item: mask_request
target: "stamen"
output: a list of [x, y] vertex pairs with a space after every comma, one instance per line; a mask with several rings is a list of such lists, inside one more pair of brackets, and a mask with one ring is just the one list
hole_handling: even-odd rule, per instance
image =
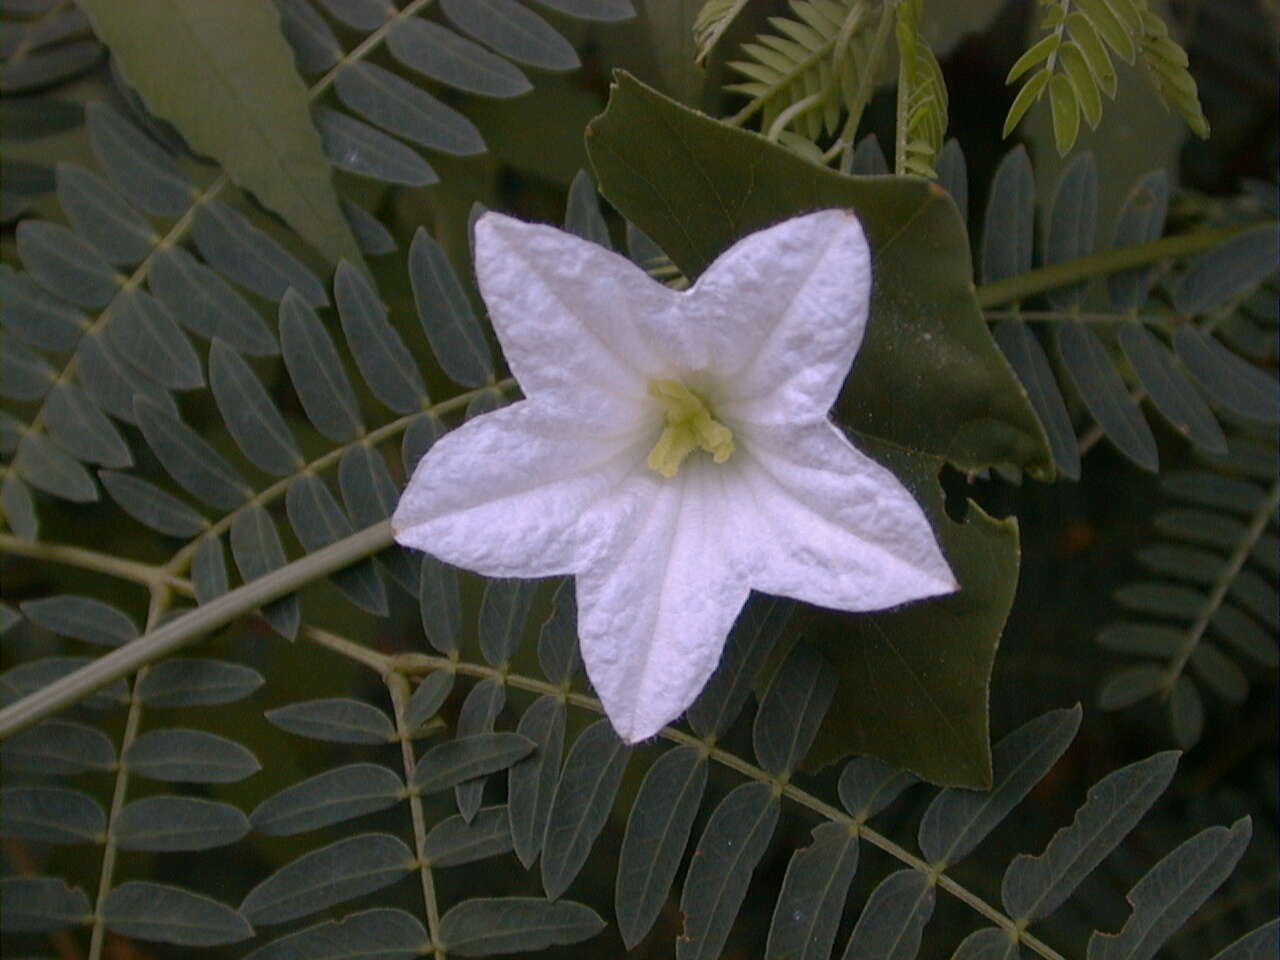
[[666, 426], [650, 453], [647, 462], [649, 467], [668, 479], [673, 478], [684, 460], [696, 450], [701, 449], [711, 454], [715, 463], [726, 462], [734, 451], [733, 436], [730, 430], [714, 419], [706, 403], [683, 384], [674, 380], [656, 380], [649, 383], [648, 393], [663, 404], [666, 422]]

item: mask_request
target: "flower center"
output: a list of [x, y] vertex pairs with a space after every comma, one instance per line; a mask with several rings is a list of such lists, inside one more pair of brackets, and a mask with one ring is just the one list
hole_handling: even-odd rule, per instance
[[680, 382], [673, 380], [657, 380], [649, 382], [648, 393], [663, 404], [666, 426], [649, 454], [647, 462], [649, 467], [668, 479], [673, 478], [686, 457], [698, 449], [706, 450], [717, 464], [726, 462], [734, 451], [733, 435], [730, 430], [714, 419], [705, 401]]

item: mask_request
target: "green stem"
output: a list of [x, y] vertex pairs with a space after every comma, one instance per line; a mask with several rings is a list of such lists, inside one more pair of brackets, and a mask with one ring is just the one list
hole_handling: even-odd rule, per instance
[[[1061, 954], [1016, 924], [1013, 920], [947, 875], [942, 867], [932, 866], [900, 845], [830, 804], [732, 753], [674, 727], [668, 726], [659, 731], [658, 736], [678, 744], [693, 746], [715, 761], [753, 780], [773, 785], [785, 797], [825, 818], [854, 829], [870, 843], [912, 868], [924, 873], [938, 886], [1017, 939], [1045, 960], [1064, 960]], [[427, 654], [404, 654], [392, 658], [391, 668], [406, 673], [422, 673], [441, 670], [492, 680], [536, 694], [555, 696], [570, 704], [604, 715], [603, 706], [597, 698], [584, 694], [565, 691], [559, 686], [483, 664], [463, 662]]]
[[383, 521], [293, 562], [178, 617], [48, 685], [0, 711], [0, 741], [79, 700], [98, 689], [190, 643], [241, 616], [392, 545], [390, 521]]
[[[427, 836], [426, 821], [420, 794], [410, 788], [408, 795], [415, 846], [415, 853], [418, 858], [430, 941], [435, 960], [445, 960], [445, 949], [441, 942], [439, 912], [432, 868], [426, 860], [422, 859], [425, 840]], [[406, 783], [411, 785], [416, 764], [412, 732], [406, 727], [404, 719], [409, 697], [409, 683], [402, 674], [387, 672], [383, 676], [392, 701], [398, 739], [401, 745], [402, 764]]]
[[852, 163], [853, 145], [862, 115], [873, 91], [875, 78], [895, 18], [893, 3], [886, 2], [882, 7], [880, 20], [865, 62], [860, 72], [855, 99], [849, 106], [849, 113], [836, 143], [824, 153], [823, 160], [828, 163], [838, 155], [840, 159], [839, 172], [846, 174], [850, 173]]
[[1167, 237], [1144, 244], [1118, 248], [1034, 270], [1019, 276], [976, 287], [978, 304], [984, 309], [1023, 300], [1037, 294], [1096, 276], [1125, 271], [1167, 258], [1184, 257], [1211, 249], [1233, 237], [1269, 224], [1264, 221], [1199, 230]]
[[[127, 802], [130, 772], [125, 758], [137, 737], [141, 725], [142, 703], [136, 692], [147, 673], [147, 667], [142, 667], [135, 676], [131, 685], [128, 715], [119, 748], [119, 757], [104, 846], [102, 864], [93, 918], [88, 960], [100, 960], [105, 944], [105, 919], [102, 912], [102, 905], [113, 887], [118, 848], [116, 832], [119, 818]], [[153, 629], [168, 609], [171, 595], [167, 587], [151, 586], [147, 624], [148, 631]]]

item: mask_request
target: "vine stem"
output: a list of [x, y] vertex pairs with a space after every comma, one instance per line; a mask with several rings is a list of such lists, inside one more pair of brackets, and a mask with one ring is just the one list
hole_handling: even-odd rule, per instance
[[[100, 960], [104, 948], [106, 931], [103, 905], [113, 886], [118, 847], [116, 833], [119, 818], [127, 802], [130, 773], [125, 757], [137, 737], [142, 715], [142, 702], [138, 695], [138, 687], [149, 670], [145, 665], [139, 668], [130, 687], [129, 710], [120, 743], [115, 782], [107, 824], [99, 882], [92, 922], [88, 960]], [[171, 594], [167, 586], [151, 584], [146, 629], [152, 631], [169, 607]]]
[[[935, 867], [864, 823], [782, 778], [777, 777], [734, 754], [715, 746], [713, 740], [704, 740], [669, 725], [658, 732], [658, 736], [678, 744], [694, 746], [717, 762], [753, 780], [773, 785], [783, 796], [825, 818], [855, 830], [869, 842], [906, 865], [923, 873], [934, 883], [1007, 932], [1045, 960], [1064, 960], [1062, 955], [946, 874], [943, 867]], [[601, 701], [591, 695], [566, 691], [559, 685], [512, 673], [484, 664], [456, 661], [449, 658], [423, 654], [403, 654], [389, 658], [392, 669], [408, 673], [419, 673], [442, 670], [496, 681], [529, 692], [554, 696], [570, 704], [604, 715]], [[313, 630], [310, 636], [328, 646], [333, 637], [322, 637], [327, 631]]]
[[392, 545], [393, 539], [389, 520], [375, 524], [237, 588], [174, 619], [0, 710], [0, 741], [75, 702], [104, 686], [190, 643], [241, 616]]
[[[411, 789], [408, 794], [415, 844], [415, 853], [418, 859], [431, 947], [436, 960], [446, 960], [446, 951], [441, 942], [439, 911], [431, 865], [422, 857], [427, 834], [425, 818], [420, 794]], [[412, 733], [405, 724], [405, 716], [409, 695], [409, 683], [404, 675], [393, 671], [387, 671], [382, 674], [392, 702], [397, 733], [401, 746], [402, 761], [406, 784], [411, 783], [416, 765]]]
[[[694, 746], [718, 763], [756, 781], [773, 784], [783, 796], [825, 818], [849, 826], [874, 845], [906, 865], [927, 875], [932, 882], [1001, 928], [1045, 960], [1064, 960], [1063, 956], [938, 868], [930, 865], [900, 845], [819, 798], [725, 750], [669, 725], [657, 735], [675, 743]], [[390, 655], [377, 652], [329, 631], [309, 626], [302, 633], [311, 642], [367, 666], [382, 675], [395, 704], [397, 728], [404, 743], [403, 706], [398, 699], [408, 694], [404, 676], [439, 670], [495, 681], [528, 692], [553, 696], [566, 703], [603, 715], [603, 706], [596, 696], [565, 690], [562, 686], [482, 664], [417, 653]], [[385, 547], [390, 542], [389, 523], [370, 528], [303, 559], [327, 558], [315, 564], [296, 584], [293, 578], [277, 592], [235, 601], [233, 615], [220, 611], [212, 620], [224, 622], [290, 591], [309, 578], [319, 577]], [[13, 716], [14, 709], [39, 696], [39, 692], [0, 712], [0, 739], [130, 671], [126, 669], [91, 682], [83, 680], [70, 695], [62, 695], [58, 703], [27, 719], [24, 715]], [[106, 656], [64, 679], [73, 680], [93, 667], [182, 624], [196, 614], [241, 595], [259, 580], [210, 602]], [[163, 645], [152, 642], [134, 659], [146, 664], [213, 629], [208, 625]], [[123, 576], [149, 585], [154, 574], [134, 563]], [[423, 884], [429, 923], [435, 898], [433, 879], [424, 874]], [[425, 828], [419, 808], [414, 827], [420, 855]], [[173, 587], [187, 595], [195, 593], [190, 581], [180, 580]], [[412, 775], [412, 746], [407, 761], [406, 776]], [[261, 579], [272, 578], [298, 565], [293, 564]], [[72, 556], [82, 559], [92, 551], [80, 551]], [[0, 540], [0, 551], [8, 546], [7, 540]], [[437, 934], [432, 929], [432, 944], [437, 945]], [[392, 677], [399, 677], [403, 686], [397, 687]]]
[[1197, 647], [1213, 616], [1221, 605], [1231, 585], [1267, 526], [1272, 514], [1280, 507], [1280, 480], [1271, 487], [1266, 498], [1256, 510], [1244, 535], [1228, 559], [1187, 633], [1184, 641], [1177, 654], [1170, 664], [1165, 683], [1165, 696], [1169, 695], [1191, 656]]
[[1030, 271], [1019, 276], [976, 287], [975, 294], [979, 304], [984, 309], [1023, 300], [1034, 295], [1098, 275], [1120, 272], [1167, 258], [1184, 257], [1210, 249], [1237, 235], [1268, 225], [1270, 220], [1204, 229], [1171, 236], [1143, 244], [1117, 248]]

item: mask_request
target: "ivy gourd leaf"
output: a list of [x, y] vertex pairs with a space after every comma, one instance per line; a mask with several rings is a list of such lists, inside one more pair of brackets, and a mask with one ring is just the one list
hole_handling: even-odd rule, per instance
[[[616, 76], [608, 109], [587, 128], [587, 149], [601, 193], [629, 220], [651, 237], [691, 279], [738, 238], [782, 219], [817, 208], [850, 207], [859, 215], [872, 248], [875, 283], [869, 324], [855, 370], [834, 411], [859, 448], [894, 471], [927, 511], [962, 589], [955, 595], [869, 616], [816, 614], [810, 637], [841, 675], [841, 688], [805, 765], [816, 766], [850, 752], [872, 752], [936, 782], [982, 786], [990, 779], [985, 709], [991, 662], [1012, 598], [1019, 557], [1014, 521], [994, 521], [972, 505], [963, 524], [947, 519], [935, 478], [945, 461], [965, 471], [1011, 463], [1042, 479], [1053, 476], [1053, 461], [1045, 434], [1023, 391], [990, 335], [974, 295], [966, 231], [942, 188], [919, 180], [854, 178], [823, 170], [756, 135], [701, 116], [620, 73]], [[965, 646], [937, 643], [940, 636], [971, 638]]]

